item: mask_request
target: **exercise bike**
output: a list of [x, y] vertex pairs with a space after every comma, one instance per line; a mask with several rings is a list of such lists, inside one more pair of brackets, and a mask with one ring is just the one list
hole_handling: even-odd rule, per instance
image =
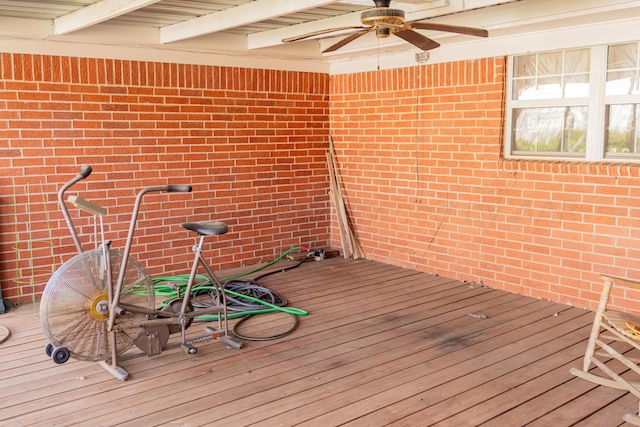
[[[198, 236], [188, 281], [181, 295], [176, 285], [177, 297], [165, 302], [161, 308], [156, 308], [154, 285], [149, 275], [139, 262], [130, 256], [139, 211], [145, 194], [155, 192], [192, 192], [191, 185], [170, 185], [144, 188], [137, 194], [123, 251], [111, 248], [111, 242], [105, 239], [103, 216], [107, 214], [104, 208], [77, 196], [70, 196], [65, 200], [65, 192], [75, 184], [89, 176], [92, 171], [91, 166], [84, 166], [80, 173], [58, 190], [58, 202], [78, 251], [77, 255], [67, 261], [52, 275], [43, 292], [40, 309], [41, 326], [49, 341], [45, 349], [46, 354], [57, 364], [65, 363], [69, 358], [98, 362], [115, 377], [123, 381], [128, 378], [128, 372], [118, 365], [118, 358], [134, 345], [149, 357], [160, 354], [167, 344], [170, 335], [180, 333], [181, 347], [187, 354], [196, 354], [197, 348], [194, 344], [212, 340], [220, 341], [229, 348], [240, 349], [244, 343], [229, 333], [226, 297], [222, 285], [202, 255], [205, 239], [210, 236], [222, 235], [228, 231], [227, 224], [218, 221], [191, 222], [180, 224], [183, 228], [195, 232]], [[69, 212], [67, 203], [94, 216], [94, 249], [84, 251]], [[208, 285], [213, 287], [217, 303], [205, 308], [194, 309], [191, 300], [192, 288], [206, 276]], [[186, 331], [197, 316], [212, 316], [217, 318], [217, 324], [205, 326], [205, 334], [187, 340]], [[198, 275], [199, 267], [204, 268], [205, 276]]]

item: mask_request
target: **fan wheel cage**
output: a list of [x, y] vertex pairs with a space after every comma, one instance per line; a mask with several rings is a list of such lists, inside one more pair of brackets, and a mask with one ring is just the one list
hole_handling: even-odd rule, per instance
[[[41, 325], [46, 336], [54, 347], [66, 347], [74, 359], [94, 361], [106, 360], [111, 357], [109, 334], [107, 330], [109, 314], [108, 300], [109, 286], [103, 248], [80, 253], [62, 265], [53, 275], [47, 284], [43, 293], [40, 309]], [[152, 310], [155, 304], [152, 280], [142, 266], [134, 259], [129, 257], [126, 268], [120, 299], [124, 303]], [[139, 324], [147, 319], [149, 315], [128, 312], [117, 319], [115, 331], [116, 338], [117, 354], [122, 354], [132, 346], [134, 341], [143, 331]], [[112, 281], [117, 278], [122, 266], [122, 253], [117, 250], [109, 250], [110, 255]], [[124, 323], [122, 327], [116, 326], [120, 322]]]

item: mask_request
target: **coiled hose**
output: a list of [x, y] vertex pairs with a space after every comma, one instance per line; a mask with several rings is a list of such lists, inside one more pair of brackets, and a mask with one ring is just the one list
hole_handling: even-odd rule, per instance
[[0, 325], [0, 344], [4, 343], [7, 339], [8, 340], [11, 334], [10, 330], [7, 327], [3, 326]]
[[[299, 323], [298, 316], [306, 316], [308, 312], [296, 308], [286, 307], [287, 301], [276, 293], [262, 286], [257, 280], [268, 275], [297, 267], [304, 262], [306, 258], [295, 264], [286, 268], [269, 272], [252, 279], [240, 279], [243, 277], [260, 271], [278, 262], [291, 252], [306, 248], [296, 247], [290, 249], [274, 260], [248, 272], [226, 277], [220, 279], [227, 303], [227, 318], [241, 318], [234, 325], [231, 331], [233, 335], [241, 339], [251, 341], [265, 341], [278, 339], [286, 336], [295, 331]], [[293, 319], [292, 326], [284, 332], [266, 337], [251, 337], [238, 332], [240, 325], [247, 320], [257, 314], [271, 313], [282, 312], [291, 315]], [[187, 286], [189, 274], [172, 276], [162, 276], [152, 279], [156, 295], [167, 298], [161, 305], [165, 305], [181, 294]], [[195, 309], [207, 307], [220, 304], [215, 288], [208, 276], [196, 275], [197, 285], [192, 288], [191, 303]], [[196, 321], [206, 322], [218, 320], [218, 315], [204, 315], [196, 317]], [[163, 282], [171, 282], [174, 286], [162, 285]]]

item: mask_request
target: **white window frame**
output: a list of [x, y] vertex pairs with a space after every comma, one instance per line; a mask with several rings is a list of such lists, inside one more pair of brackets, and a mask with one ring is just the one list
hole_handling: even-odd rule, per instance
[[[513, 82], [514, 58], [521, 55], [509, 55], [508, 60], [505, 93], [504, 147], [503, 156], [508, 159], [587, 161], [598, 161], [631, 162], [640, 163], [640, 153], [636, 153], [636, 157], [607, 157], [605, 151], [605, 118], [606, 106], [610, 104], [629, 103], [640, 103], [640, 95], [606, 96], [607, 51], [609, 44], [582, 47], [590, 49], [590, 62], [589, 95], [587, 103], [587, 128], [586, 151], [583, 156], [572, 156], [565, 153], [548, 153], [512, 154], [512, 142], [513, 111], [518, 108], [535, 106], [536, 102], [513, 100]], [[584, 99], [578, 98], [561, 98], [563, 99], [544, 100], [540, 104], [547, 107], [560, 106], [585, 105]], [[565, 49], [554, 49], [550, 51], [559, 51], [579, 49], [578, 46]], [[544, 53], [548, 51], [530, 52], [533, 53]], [[626, 43], [637, 43], [637, 41], [630, 41]], [[610, 44], [624, 44], [624, 42]]]

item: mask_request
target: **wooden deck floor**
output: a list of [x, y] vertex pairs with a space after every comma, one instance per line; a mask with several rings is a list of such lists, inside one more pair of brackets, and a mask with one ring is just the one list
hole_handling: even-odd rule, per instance
[[[45, 339], [33, 306], [24, 306], [0, 317], [0, 324], [10, 328], [13, 336], [0, 346], [0, 424], [22, 426], [153, 426], [251, 425], [266, 426], [431, 426], [621, 426], [623, 414], [637, 410], [638, 401], [629, 394], [594, 385], [569, 375], [569, 367], [580, 365], [593, 316], [591, 312], [374, 262], [332, 258], [261, 278], [261, 283], [288, 299], [290, 305], [310, 312], [292, 335], [275, 341], [247, 343], [241, 351], [224, 348], [220, 343], [203, 344], [196, 355], [187, 355], [173, 344], [178, 338], [173, 336], [163, 354], [151, 358], [134, 354], [122, 363], [131, 376], [125, 383], [115, 379], [96, 363], [71, 360], [63, 365], [55, 365], [44, 353]], [[261, 315], [242, 328], [248, 334], [286, 327], [290, 319], [279, 315]], [[201, 332], [201, 326], [194, 325], [188, 331]]]

